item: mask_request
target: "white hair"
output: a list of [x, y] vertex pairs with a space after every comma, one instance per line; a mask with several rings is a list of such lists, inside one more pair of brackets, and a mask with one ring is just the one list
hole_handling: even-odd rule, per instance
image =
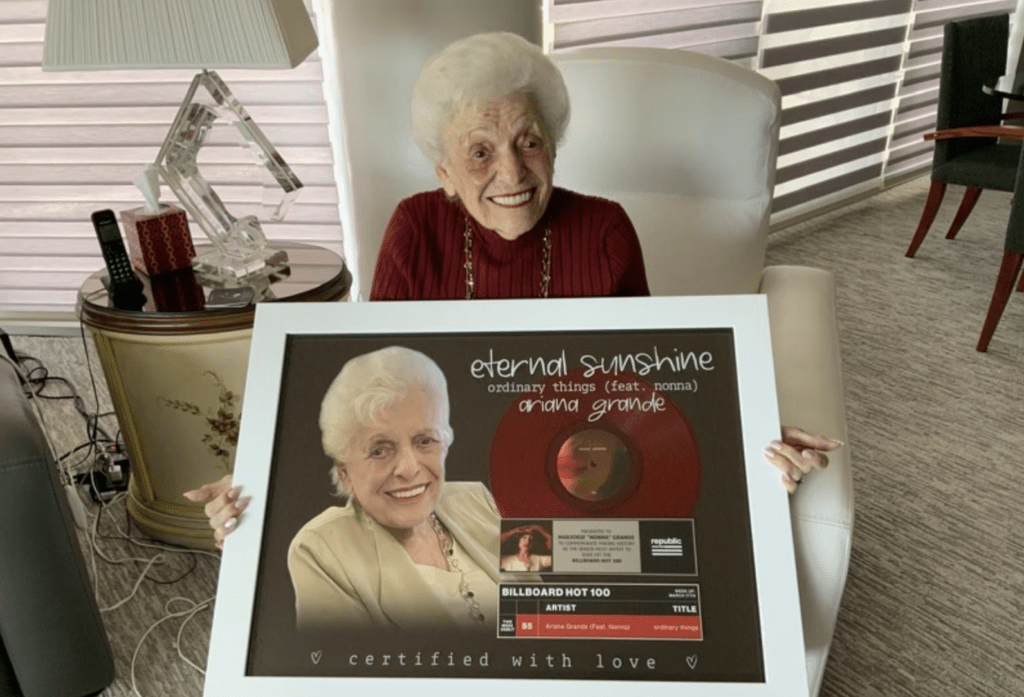
[[557, 67], [539, 47], [508, 31], [478, 34], [456, 41], [428, 59], [413, 89], [412, 100], [413, 135], [416, 143], [433, 164], [443, 164], [446, 159], [444, 135], [451, 119], [469, 106], [518, 93], [526, 93], [534, 98], [540, 111], [546, 133], [552, 144], [552, 152], [563, 139], [570, 117], [570, 101], [564, 81]]
[[346, 362], [327, 390], [321, 404], [319, 420], [324, 451], [333, 461], [330, 474], [336, 495], [345, 496], [349, 494], [338, 475], [337, 464], [343, 464], [351, 455], [352, 438], [360, 428], [375, 425], [384, 410], [402, 399], [412, 390], [422, 389], [434, 407], [435, 426], [446, 449], [452, 443], [454, 435], [449, 422], [450, 408], [445, 375], [434, 361], [423, 353], [402, 346], [391, 346], [354, 357]]

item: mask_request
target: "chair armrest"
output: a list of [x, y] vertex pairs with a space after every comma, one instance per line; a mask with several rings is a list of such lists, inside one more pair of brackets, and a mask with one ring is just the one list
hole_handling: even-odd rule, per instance
[[1013, 139], [1024, 140], [1024, 127], [993, 125], [984, 126], [962, 127], [926, 133], [923, 136], [924, 140], [941, 140], [964, 137], [1009, 138]]
[[[835, 306], [834, 280], [831, 274], [823, 270], [797, 266], [771, 266], [763, 269], [759, 292], [767, 295], [781, 423], [847, 442], [847, 426]], [[800, 493], [814, 492], [826, 484], [837, 485], [812, 496], [793, 495], [793, 511], [802, 517], [812, 517], [840, 525], [853, 526], [851, 473], [848, 445], [829, 454], [830, 465], [825, 470], [815, 472], [801, 488]]]
[[844, 441], [848, 444], [829, 454], [829, 467], [813, 473], [790, 499], [791, 515], [810, 693], [818, 694], [848, 572], [854, 515], [853, 486], [835, 308], [834, 280], [831, 274], [823, 270], [793, 266], [771, 266], [762, 271], [760, 291], [767, 296], [781, 422]]
[[22, 390], [14, 365], [5, 355], [0, 355], [0, 655], [0, 694], [10, 694], [10, 686], [16, 683], [19, 697], [81, 697], [102, 691], [114, 678], [113, 658], [75, 531], [71, 513], [44, 434]]

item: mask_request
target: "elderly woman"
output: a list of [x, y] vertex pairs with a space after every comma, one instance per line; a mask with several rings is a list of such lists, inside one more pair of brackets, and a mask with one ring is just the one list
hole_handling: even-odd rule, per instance
[[445, 377], [436, 363], [422, 353], [395, 345], [348, 360], [328, 389], [321, 405], [320, 422], [324, 452], [334, 461], [330, 473], [337, 495], [347, 497], [347, 505], [329, 508], [308, 522], [293, 538], [287, 559], [295, 592], [298, 628], [372, 626], [408, 629], [422, 626], [437, 630], [461, 627], [493, 629], [496, 616], [498, 525], [499, 516], [488, 490], [480, 483], [445, 483], [444, 463], [453, 435], [449, 422], [449, 402]]
[[457, 41], [429, 59], [413, 89], [412, 101], [413, 132], [418, 145], [433, 164], [442, 189], [419, 194], [399, 203], [384, 236], [371, 291], [371, 300], [609, 296], [649, 295], [640, 245], [635, 231], [621, 205], [552, 186], [556, 148], [566, 132], [570, 108], [567, 90], [557, 67], [534, 45], [511, 33], [486, 33]]
[[[569, 117], [568, 93], [557, 67], [536, 46], [511, 33], [485, 33], [454, 42], [428, 60], [414, 88], [412, 107], [414, 137], [431, 162], [443, 188], [413, 196], [399, 203], [383, 239], [370, 296], [372, 300], [621, 296], [649, 294], [640, 245], [635, 231], [622, 207], [613, 202], [557, 188], [552, 185], [556, 147], [565, 133]], [[788, 427], [765, 448], [765, 458], [780, 470], [784, 486], [793, 493], [804, 475], [828, 462], [819, 451], [839, 448], [840, 442]], [[218, 545], [233, 528], [245, 502], [229, 477], [186, 494], [192, 501], [205, 502]]]

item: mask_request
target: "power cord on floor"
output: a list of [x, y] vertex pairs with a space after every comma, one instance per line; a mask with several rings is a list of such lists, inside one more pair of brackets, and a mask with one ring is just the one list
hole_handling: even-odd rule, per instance
[[[41, 360], [31, 355], [14, 350], [15, 364], [21, 375], [25, 388], [25, 393], [41, 425], [53, 458], [59, 469], [61, 482], [70, 495], [71, 488], [105, 462], [108, 470], [114, 471], [110, 465], [111, 453], [124, 458], [124, 445], [116, 437], [112, 438], [100, 424], [102, 418], [112, 416], [114, 412], [98, 413], [98, 397], [95, 410], [91, 413], [72, 383], [65, 378], [52, 375]], [[45, 400], [70, 400], [76, 411], [84, 418], [87, 440], [65, 453], [58, 455], [53, 444], [54, 440], [41, 403]], [[77, 524], [84, 530], [81, 508], [77, 505], [76, 497], [68, 495], [68, 499]]]
[[[109, 502], [101, 502], [87, 534], [91, 550], [90, 556], [94, 581], [98, 579], [96, 561], [97, 555], [111, 566], [133, 562], [145, 562], [145, 566], [138, 575], [129, 594], [107, 607], [101, 607], [101, 613], [113, 612], [130, 602], [136, 596], [144, 580], [160, 582], [147, 576], [152, 569], [167, 562], [166, 554], [188, 554], [194, 559], [201, 555], [211, 557], [219, 561], [221, 555], [203, 550], [184, 549], [134, 538], [121, 528], [115, 517], [111, 516], [110, 520], [117, 531], [117, 535], [102, 535], [100, 526], [110, 508], [123, 502], [126, 494], [120, 494]], [[201, 611], [211, 606], [217, 596], [212, 596], [198, 603], [181, 595], [166, 601], [164, 608], [165, 616], [151, 624], [140, 638], [133, 652], [130, 667], [132, 689], [134, 697], [143, 697], [139, 690], [136, 677], [136, 663], [143, 644], [152, 632], [163, 623], [176, 618], [184, 617], [173, 644], [181, 660], [205, 676], [205, 670], [186, 656], [182, 650], [181, 638], [186, 625]], [[120, 540], [142, 548], [159, 550], [157, 554], [149, 558], [131, 557], [114, 558], [99, 547], [99, 539]], [[176, 602], [183, 602], [190, 604], [185, 610], [174, 611], [171, 606]], [[176, 580], [180, 580], [195, 569], [195, 563], [190, 570]], [[99, 605], [98, 586], [93, 585]]]
[[[100, 536], [99, 527], [109, 507], [121, 503], [126, 496], [120, 493], [113, 501], [100, 503], [100, 510], [95, 515], [87, 537], [91, 550], [91, 557], [95, 580], [96, 560], [97, 556], [110, 565], [119, 565], [131, 563], [144, 563], [145, 567], [136, 580], [131, 593], [108, 607], [101, 608], [101, 612], [107, 612], [117, 609], [134, 597], [143, 580], [156, 581], [147, 575], [152, 567], [164, 564], [167, 560], [166, 554], [185, 554], [193, 557], [206, 556], [219, 560], [221, 555], [203, 550], [185, 549], [153, 542], [143, 542], [130, 536], [112, 519], [118, 535], [114, 536]], [[138, 547], [157, 550], [157, 554], [149, 558], [128, 556], [115, 558], [99, 547], [98, 540], [104, 538], [124, 540]], [[97, 603], [102, 605], [97, 591]]]
[[[87, 435], [92, 442], [115, 443], [114, 439], [98, 424], [101, 418], [113, 415], [113, 412], [99, 413], [98, 398], [92, 413], [87, 409], [84, 401], [70, 381], [63, 377], [52, 375], [39, 359], [31, 355], [17, 352], [18, 361], [24, 369], [28, 389], [31, 395], [43, 400], [71, 400], [74, 407], [86, 422]], [[95, 383], [93, 378], [93, 388], [95, 391]], [[51, 390], [57, 390], [56, 394]], [[92, 377], [90, 364], [89, 369]]]
[[[181, 636], [185, 626], [198, 612], [210, 606], [215, 601], [215, 595], [199, 603], [183, 597], [170, 598], [164, 606], [165, 616], [155, 622], [144, 632], [133, 653], [130, 667], [130, 671], [133, 694], [137, 697], [143, 697], [138, 689], [135, 673], [135, 668], [138, 655], [143, 643], [150, 633], [166, 621], [179, 617], [186, 616], [180, 627], [175, 642], [179, 656], [183, 661], [205, 676], [205, 670], [187, 658], [181, 650]], [[173, 611], [170, 606], [177, 601], [189, 603], [190, 607], [180, 611]]]

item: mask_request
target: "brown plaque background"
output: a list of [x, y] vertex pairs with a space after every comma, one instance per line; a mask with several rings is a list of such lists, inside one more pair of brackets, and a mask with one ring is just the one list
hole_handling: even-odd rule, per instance
[[[287, 341], [247, 668], [249, 676], [318, 676], [547, 678], [764, 682], [764, 675], [739, 410], [732, 329], [602, 332], [544, 332], [418, 335], [290, 336]], [[488, 392], [489, 384], [542, 382], [523, 373], [513, 378], [473, 378], [470, 363], [489, 356], [514, 358], [557, 357], [564, 351], [571, 369], [579, 355], [605, 356], [658, 350], [662, 356], [707, 351], [714, 355], [714, 370], [677, 373], [664, 369], [642, 376], [650, 382], [676, 382], [697, 378], [698, 391], [664, 392], [686, 416], [694, 431], [701, 456], [702, 482], [694, 516], [698, 569], [696, 576], [646, 578], [640, 575], [576, 576], [545, 575], [544, 582], [699, 583], [704, 632], [703, 641], [646, 640], [480, 639], [454, 635], [335, 632], [329, 635], [299, 634], [294, 628], [294, 596], [286, 565], [287, 548], [298, 529], [325, 508], [342, 502], [329, 494], [329, 461], [321, 449], [317, 418], [323, 393], [347, 359], [389, 345], [402, 345], [424, 352], [436, 361], [448, 378], [455, 439], [447, 457], [446, 481], [488, 481], [489, 455], [497, 424], [520, 394]], [[427, 666], [433, 653], [454, 654], [455, 668]], [[626, 659], [656, 659], [657, 670], [633, 669]], [[399, 667], [394, 663], [401, 652], [410, 663], [418, 653], [425, 665]], [[625, 669], [609, 669], [613, 656], [624, 660]], [[392, 655], [392, 666], [382, 667], [379, 656]], [[377, 655], [374, 666], [366, 666], [361, 657]], [[530, 654], [538, 656], [538, 668], [528, 668]], [[526, 657], [523, 667], [513, 667], [514, 656]], [[309, 658], [314, 651], [323, 651], [315, 666]], [[360, 655], [360, 665], [350, 666], [350, 656]], [[487, 667], [479, 666], [479, 656], [488, 654]], [[473, 657], [471, 668], [461, 664], [466, 655]], [[555, 656], [554, 668], [548, 668], [547, 655]], [[596, 667], [599, 653], [605, 668]]]

